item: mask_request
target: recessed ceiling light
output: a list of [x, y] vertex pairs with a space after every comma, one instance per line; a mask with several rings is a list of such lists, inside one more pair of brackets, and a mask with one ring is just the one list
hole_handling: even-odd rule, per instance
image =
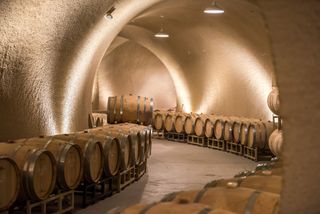
[[[159, 32], [154, 35], [155, 37], [160, 38], [169, 38], [170, 37], [169, 34], [164, 32], [163, 27], [163, 21], [162, 21], [161, 26], [161, 28]], [[162, 20], [163, 19], [164, 17], [164, 16], [160, 16]]]
[[203, 12], [207, 14], [222, 14], [224, 13], [224, 9], [223, 9], [217, 5], [216, 1], [214, 1], [210, 7], [205, 8], [205, 10]]

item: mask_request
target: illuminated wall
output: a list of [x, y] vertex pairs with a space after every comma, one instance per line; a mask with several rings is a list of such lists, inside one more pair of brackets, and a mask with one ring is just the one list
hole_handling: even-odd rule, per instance
[[[202, 13], [203, 9], [208, 6], [207, 1], [196, 2], [192, 1], [167, 1], [160, 3], [141, 14], [123, 28], [120, 34], [121, 36], [136, 42], [148, 49], [162, 61], [168, 69], [176, 87], [178, 99], [186, 112], [210, 113], [243, 116], [267, 119], [271, 119], [271, 113], [266, 104], [267, 96], [272, 86], [274, 71], [271, 58], [270, 43], [265, 27], [263, 17], [259, 8], [245, 1], [238, 1], [234, 0], [221, 3], [226, 12], [220, 15], [209, 15]], [[170, 38], [166, 39], [154, 38], [154, 34], [159, 31], [162, 25], [165, 31], [170, 34]]]
[[176, 92], [171, 77], [166, 68], [159, 59], [146, 49], [132, 42], [125, 42], [119, 46], [109, 54], [105, 55], [100, 65], [98, 72], [98, 94], [95, 95], [99, 97], [99, 106], [95, 109], [107, 109], [107, 104], [108, 96], [133, 94], [136, 95], [150, 97], [154, 98], [154, 105], [155, 109], [163, 109], [174, 108], [176, 104]]

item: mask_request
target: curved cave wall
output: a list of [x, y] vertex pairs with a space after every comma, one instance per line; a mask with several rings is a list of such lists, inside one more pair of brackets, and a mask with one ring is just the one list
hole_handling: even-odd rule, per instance
[[174, 108], [176, 104], [176, 91], [171, 77], [168, 72], [168, 71], [161, 61], [145, 48], [131, 41], [127, 41], [119, 46], [110, 53], [105, 55], [99, 67], [97, 75], [97, 84], [98, 90], [95, 96], [98, 96], [99, 104], [95, 109], [103, 110], [107, 109], [107, 101], [109, 96], [134, 94], [135, 95], [150, 97], [154, 98], [154, 109], [165, 109]]
[[[107, 48], [126, 23], [138, 14], [160, 0], [139, 1], [125, 0], [118, 1], [110, 0], [103, 1], [99, 0], [88, 1], [84, 0], [77, 1], [59, 0], [55, 1], [45, 0], [41, 1], [33, 0], [28, 1], [10, 0], [2, 0], [0, 4], [0, 40], [0, 120], [6, 122], [0, 123], [0, 141], [40, 135], [64, 133], [80, 130], [87, 128], [88, 115], [91, 111], [92, 89], [96, 70]], [[112, 21], [104, 18], [105, 13], [113, 5], [117, 8]]]
[[[154, 0], [143, 1], [133, 0], [94, 0], [90, 1], [48, 0], [37, 1], [1, 0], [0, 8], [0, 141], [11, 139], [80, 130], [87, 127], [87, 114], [91, 112], [92, 100], [92, 90], [96, 71], [108, 47], [118, 34], [146, 48], [160, 60], [170, 73], [176, 91], [178, 103], [185, 104], [185, 111], [198, 111], [270, 118], [265, 102], [267, 91], [275, 80], [272, 73], [274, 69], [280, 90], [281, 107], [280, 111], [284, 119], [284, 139], [286, 144], [284, 152], [285, 178], [281, 207], [281, 213], [319, 213], [318, 199], [320, 198], [319, 182], [320, 176], [318, 168], [320, 147], [317, 141], [320, 117], [319, 110], [319, 92], [320, 78], [319, 71], [320, 29], [319, 24], [320, 4], [318, 0], [299, 1], [295, 0], [219, 0], [227, 12], [222, 16], [204, 16], [200, 11], [212, 1], [206, 0], [170, 0], [166, 1]], [[165, 16], [164, 22], [165, 30], [171, 33], [171, 39], [166, 41], [155, 40], [153, 36], [161, 27], [160, 14]], [[111, 5], [115, 5], [114, 19], [110, 21], [103, 18], [105, 12]]]
[[[184, 111], [188, 112], [207, 113], [252, 117], [264, 119], [271, 119], [271, 113], [266, 104], [267, 96], [274, 82], [274, 70], [271, 53], [270, 42], [261, 11], [257, 6], [245, 1], [223, 1], [223, 6], [226, 12], [222, 16], [203, 14], [202, 10], [208, 5], [207, 1], [196, 2], [192, 1], [165, 1], [160, 3], [141, 14], [124, 27], [120, 34], [121, 36], [136, 42], [150, 50], [166, 65], [173, 79], [177, 92], [179, 104], [184, 106]], [[170, 39], [163, 39], [156, 38], [152, 35], [160, 30], [160, 26], [170, 34]]]

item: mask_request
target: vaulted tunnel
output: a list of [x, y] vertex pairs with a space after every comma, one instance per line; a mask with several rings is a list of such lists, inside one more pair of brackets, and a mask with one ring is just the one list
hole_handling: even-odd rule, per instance
[[[319, 80], [319, 15], [320, 8], [319, 1], [257, 0], [220, 0], [225, 12], [222, 16], [202, 14], [203, 9], [212, 2], [208, 0], [157, 0], [139, 1], [135, 0], [51, 1], [36, 1], [2, 0], [0, 4], [0, 122], [0, 140], [4, 141], [42, 135], [49, 135], [79, 131], [87, 128], [88, 114], [93, 110], [104, 110], [106, 106], [106, 97], [113, 94], [123, 94], [132, 93], [155, 97], [157, 108], [170, 108], [180, 106], [187, 112], [209, 113], [259, 118], [270, 121], [272, 115], [267, 106], [266, 99], [273, 85], [279, 86], [281, 98], [281, 114], [284, 120], [284, 138], [286, 143], [284, 147], [285, 179], [281, 207], [281, 213], [293, 213], [297, 212], [314, 213], [318, 212], [317, 199], [320, 194], [318, 183], [320, 176], [317, 167], [319, 146], [317, 142], [320, 115], [318, 94]], [[161, 40], [153, 36], [162, 27], [170, 34], [170, 38]], [[104, 17], [107, 10], [114, 5], [116, 9], [111, 20]]]

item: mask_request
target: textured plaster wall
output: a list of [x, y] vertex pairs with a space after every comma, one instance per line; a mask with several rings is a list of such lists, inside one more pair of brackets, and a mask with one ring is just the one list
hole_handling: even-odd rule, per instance
[[259, 2], [265, 13], [271, 36], [275, 59], [277, 79], [280, 91], [281, 106], [280, 111], [284, 119], [284, 137], [285, 143], [284, 148], [285, 174], [284, 185], [281, 206], [281, 213], [320, 213], [319, 198], [320, 200], [320, 184], [319, 186], [320, 174], [319, 166], [320, 158], [320, 146], [318, 138], [319, 134], [320, 108], [320, 40], [320, 1], [314, 0], [300, 1], [276, 0], [262, 1]]
[[99, 97], [99, 109], [107, 109], [107, 100], [108, 96], [133, 94], [143, 96], [152, 97], [155, 101], [154, 105], [155, 109], [173, 108], [176, 104], [176, 92], [171, 77], [162, 62], [149, 51], [145, 48], [133, 42], [126, 42], [119, 46], [109, 54], [104, 57], [99, 67], [98, 73]]
[[[2, 0], [0, 4], [0, 92], [0, 120], [5, 122], [0, 123], [0, 140], [5, 140], [42, 134], [49, 134], [74, 131], [83, 129], [87, 127], [87, 116], [91, 109], [92, 88], [97, 67], [107, 48], [112, 41], [125, 24], [144, 9], [159, 1], [155, 0], [142, 1], [126, 0], [117, 1], [109, 0], [105, 1], [97, 0], [88, 1], [84, 0], [77, 1], [61, 0], [54, 1], [46, 0], [41, 1], [33, 0], [26, 1], [14, 0]], [[113, 20], [106, 20], [103, 16], [113, 3], [116, 7]]]
[[[93, 82], [96, 70], [108, 46], [116, 36], [131, 19], [140, 14], [138, 18], [125, 27], [121, 34], [145, 47], [160, 59], [171, 74], [179, 102], [186, 102], [192, 110], [212, 110], [218, 113], [237, 113], [267, 116], [266, 108], [261, 101], [266, 92], [259, 87], [271, 85], [272, 65], [269, 59], [273, 56], [268, 50], [268, 39], [265, 30], [269, 29], [276, 71], [277, 81], [280, 88], [281, 112], [284, 118], [284, 141], [285, 179], [281, 207], [281, 213], [319, 213], [320, 190], [319, 185], [320, 176], [318, 168], [320, 147], [318, 142], [320, 113], [319, 87], [320, 83], [320, 51], [319, 1], [315, 0], [300, 1], [294, 0], [251, 0], [221, 0], [227, 13], [220, 17], [201, 18], [198, 12], [212, 1], [171, 0], [172, 4], [160, 4], [149, 10], [141, 12], [158, 1], [123, 0], [115, 2], [116, 8], [113, 21], [106, 21], [102, 16], [113, 1], [85, 0], [72, 1], [62, 0], [51, 1], [47, 0], [39, 1], [1, 0], [0, 8], [0, 140], [4, 140], [35, 135], [74, 131], [86, 128], [87, 114], [91, 109]], [[159, 20], [160, 13], [166, 16], [165, 30], [174, 33], [172, 40], [157, 42], [149, 36], [159, 30], [161, 22]], [[239, 97], [258, 104], [254, 107], [248, 105], [244, 108], [240, 107]], [[265, 16], [268, 28], [264, 28], [264, 23], [258, 7], [248, 2], [258, 2]], [[231, 103], [232, 106], [219, 107], [219, 103]], [[150, 32], [140, 40], [134, 32], [141, 36], [145, 32]], [[255, 81], [263, 79], [262, 83]], [[238, 107], [242, 110], [232, 110]], [[208, 97], [205, 91], [210, 92]], [[252, 77], [259, 74], [257, 78]]]

